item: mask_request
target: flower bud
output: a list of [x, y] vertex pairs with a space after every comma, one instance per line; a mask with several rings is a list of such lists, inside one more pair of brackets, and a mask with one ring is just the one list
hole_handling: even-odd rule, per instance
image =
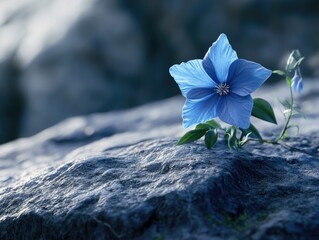
[[301, 93], [303, 89], [303, 80], [301, 75], [300, 70], [298, 67], [296, 70], [295, 68], [295, 73], [292, 79], [292, 84], [291, 86], [293, 91], [296, 92]]

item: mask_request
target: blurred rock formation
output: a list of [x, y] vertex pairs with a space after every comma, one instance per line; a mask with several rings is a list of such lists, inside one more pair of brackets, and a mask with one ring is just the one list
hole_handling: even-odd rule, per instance
[[178, 94], [179, 90], [168, 73], [168, 69], [172, 64], [203, 56], [210, 44], [224, 31], [229, 37], [233, 46], [240, 57], [253, 60], [273, 69], [283, 64], [283, 59], [291, 49], [299, 48], [307, 59], [303, 71], [308, 74], [319, 74], [319, 10], [317, 1], [313, 0], [298, 1], [292, 0], [251, 1], [205, 0], [196, 1], [192, 0], [138, 0], [134, 1], [122, 0], [46, 0], [42, 1], [28, 0], [0, 0], [0, 142], [4, 142], [19, 136], [29, 136], [67, 117], [128, 107]]

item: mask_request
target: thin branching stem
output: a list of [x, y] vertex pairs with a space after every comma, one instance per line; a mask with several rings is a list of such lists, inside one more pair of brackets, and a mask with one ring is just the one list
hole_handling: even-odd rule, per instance
[[[293, 87], [289, 86], [290, 92], [290, 111], [288, 116], [286, 120], [286, 122], [277, 141], [277, 142], [282, 140], [286, 134], [291, 118], [293, 114], [293, 108], [294, 100], [293, 95], [292, 88]], [[285, 76], [288, 77], [290, 76]]]

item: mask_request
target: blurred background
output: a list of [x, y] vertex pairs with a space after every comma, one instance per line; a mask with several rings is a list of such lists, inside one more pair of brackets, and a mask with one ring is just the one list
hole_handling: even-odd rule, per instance
[[[270, 69], [276, 69], [284, 66], [286, 57], [292, 49], [299, 48], [306, 59], [302, 67], [303, 75], [319, 77], [319, 0], [313, 0], [134, 0], [0, 0], [0, 144], [19, 137], [32, 135], [68, 117], [125, 108], [179, 94], [179, 89], [168, 73], [168, 68], [175, 63], [203, 57], [209, 47], [222, 32], [226, 33], [239, 57], [258, 62]], [[275, 77], [270, 83], [276, 81]]]

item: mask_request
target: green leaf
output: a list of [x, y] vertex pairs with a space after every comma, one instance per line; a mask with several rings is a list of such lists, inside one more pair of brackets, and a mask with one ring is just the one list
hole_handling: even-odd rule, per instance
[[217, 128], [221, 128], [221, 125], [217, 122], [214, 120], [209, 120], [211, 121], [207, 121], [206, 124], [208, 124], [214, 128], [219, 129]]
[[274, 70], [273, 73], [276, 74], [277, 74], [281, 76], [285, 76], [287, 74], [283, 71], [279, 70]]
[[206, 132], [206, 130], [191, 130], [181, 137], [177, 144], [178, 145], [180, 145], [193, 142], [201, 138]]
[[209, 124], [203, 123], [201, 123], [197, 125], [195, 129], [198, 130], [206, 130], [206, 131], [211, 129], [212, 128]]
[[226, 132], [224, 137], [227, 142], [228, 146], [229, 149], [233, 150], [237, 150], [239, 148], [237, 136], [237, 128], [233, 126], [228, 128], [227, 127]]
[[261, 135], [257, 129], [257, 128], [252, 124], [251, 123], [248, 129], [240, 129], [245, 136], [247, 136], [249, 133], [252, 138], [256, 138], [262, 140], [262, 136]]
[[216, 129], [212, 129], [208, 131], [207, 131], [205, 135], [205, 144], [208, 149], [210, 149], [217, 143], [218, 137], [218, 133]]
[[205, 131], [212, 129], [217, 129], [221, 128], [220, 124], [213, 120], [209, 120], [211, 121], [206, 121], [208, 122], [198, 124], [195, 129], [198, 130], [207, 130]]
[[270, 103], [263, 99], [259, 98], [255, 98], [254, 100], [254, 104], [252, 112], [252, 116], [271, 123], [277, 124], [276, 118], [272, 107], [270, 104]]

